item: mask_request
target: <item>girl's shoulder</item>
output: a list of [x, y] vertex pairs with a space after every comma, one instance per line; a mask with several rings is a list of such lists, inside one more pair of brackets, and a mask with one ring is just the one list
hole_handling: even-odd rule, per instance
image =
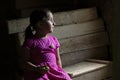
[[59, 41], [56, 36], [50, 35], [49, 34], [49, 38], [56, 46], [57, 49], [60, 45]]
[[33, 38], [27, 38], [29, 39], [25, 39], [22, 45], [22, 47], [31, 47], [33, 43]]

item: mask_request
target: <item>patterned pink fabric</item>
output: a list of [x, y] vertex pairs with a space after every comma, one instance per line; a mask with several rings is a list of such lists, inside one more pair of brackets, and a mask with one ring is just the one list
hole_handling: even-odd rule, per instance
[[61, 68], [56, 64], [56, 50], [60, 45], [56, 37], [52, 36], [46, 36], [48, 37], [44, 39], [36, 38], [34, 37], [25, 41], [24, 42], [23, 46], [22, 47], [28, 48], [30, 51], [30, 60], [33, 64], [41, 66], [45, 66], [45, 65], [49, 66], [50, 69], [49, 72], [42, 76], [39, 76], [35, 74], [37, 73], [30, 71], [26, 71], [24, 74], [24, 80], [71, 80], [67, 73]]

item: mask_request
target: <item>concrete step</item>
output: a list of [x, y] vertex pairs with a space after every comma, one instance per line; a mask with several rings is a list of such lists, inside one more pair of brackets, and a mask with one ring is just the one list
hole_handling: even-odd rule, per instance
[[[54, 19], [56, 23], [56, 27], [58, 25], [62, 25], [73, 24], [85, 22], [92, 20], [94, 20], [98, 18], [97, 13], [97, 11], [95, 7], [91, 7], [91, 8], [80, 9], [74, 10], [69, 11], [59, 12], [54, 13]], [[24, 31], [29, 24], [29, 17], [25, 18], [22, 18], [11, 20], [8, 21], [8, 28], [9, 34], [20, 32], [24, 32]], [[25, 13], [27, 13], [26, 11]]]
[[88, 49], [76, 51], [75, 52], [65, 53], [61, 54], [61, 58], [63, 67], [78, 63], [85, 60], [86, 59], [90, 58], [97, 59], [107, 59], [108, 57], [108, 53], [107, 55], [108, 51], [108, 50], [106, 46], [102, 46], [100, 47], [99, 47]]
[[[55, 22], [56, 22], [56, 25], [62, 25], [66, 24], [77, 23], [91, 20], [96, 19], [98, 17], [96, 7], [91, 7], [89, 8], [84, 8], [78, 9], [66, 10], [65, 12], [65, 10], [57, 12], [55, 12], [53, 13]], [[23, 17], [21, 18], [25, 17], [29, 17], [30, 13], [34, 10], [38, 9], [38, 10], [42, 8], [31, 8], [33, 9], [29, 8], [31, 9], [23, 9], [19, 10], [18, 14], [19, 12], [19, 16]]]
[[71, 65], [64, 68], [72, 78], [74, 80], [104, 80], [110, 78], [111, 78], [111, 72], [112, 62], [108, 61], [102, 60], [88, 59], [90, 60], [87, 60], [80, 62], [76, 64]]
[[[105, 31], [104, 28], [105, 28], [104, 25], [103, 20], [99, 18], [97, 19], [81, 23], [76, 24], [72, 24], [60, 26], [56, 26], [54, 31], [52, 31], [54, 32], [50, 34], [53, 35], [57, 37], [57, 38], [61, 40], [62, 39], [63, 39], [76, 36], [82, 36], [88, 34], [94, 33], [98, 32]], [[17, 32], [22, 31], [26, 30], [25, 29], [20, 27], [19, 25], [18, 27], [14, 25], [12, 26], [11, 24], [7, 25], [9, 26], [9, 31], [12, 32], [19, 31]], [[24, 32], [22, 32], [18, 34], [20, 40], [20, 44], [22, 44], [24, 40]], [[15, 28], [11, 28], [14, 26], [15, 26]]]

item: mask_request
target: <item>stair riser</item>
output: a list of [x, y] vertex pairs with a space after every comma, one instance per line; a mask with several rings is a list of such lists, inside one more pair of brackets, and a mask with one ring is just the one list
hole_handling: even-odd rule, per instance
[[90, 49], [82, 50], [74, 52], [61, 54], [61, 58], [63, 66], [63, 67], [77, 63], [89, 58], [100, 59], [106, 59], [107, 57], [107, 53], [106, 55], [107, 51], [107, 47], [105, 46], [103, 47], [99, 47]]

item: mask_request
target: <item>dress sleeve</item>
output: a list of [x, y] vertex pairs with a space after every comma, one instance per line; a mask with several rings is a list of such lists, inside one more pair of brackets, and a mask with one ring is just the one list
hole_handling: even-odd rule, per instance
[[33, 42], [33, 40], [32, 39], [28, 39], [24, 41], [22, 47], [23, 48], [31, 49]]
[[54, 37], [55, 42], [56, 46], [56, 48], [59, 48], [60, 46], [60, 44], [57, 38], [58, 37]]

